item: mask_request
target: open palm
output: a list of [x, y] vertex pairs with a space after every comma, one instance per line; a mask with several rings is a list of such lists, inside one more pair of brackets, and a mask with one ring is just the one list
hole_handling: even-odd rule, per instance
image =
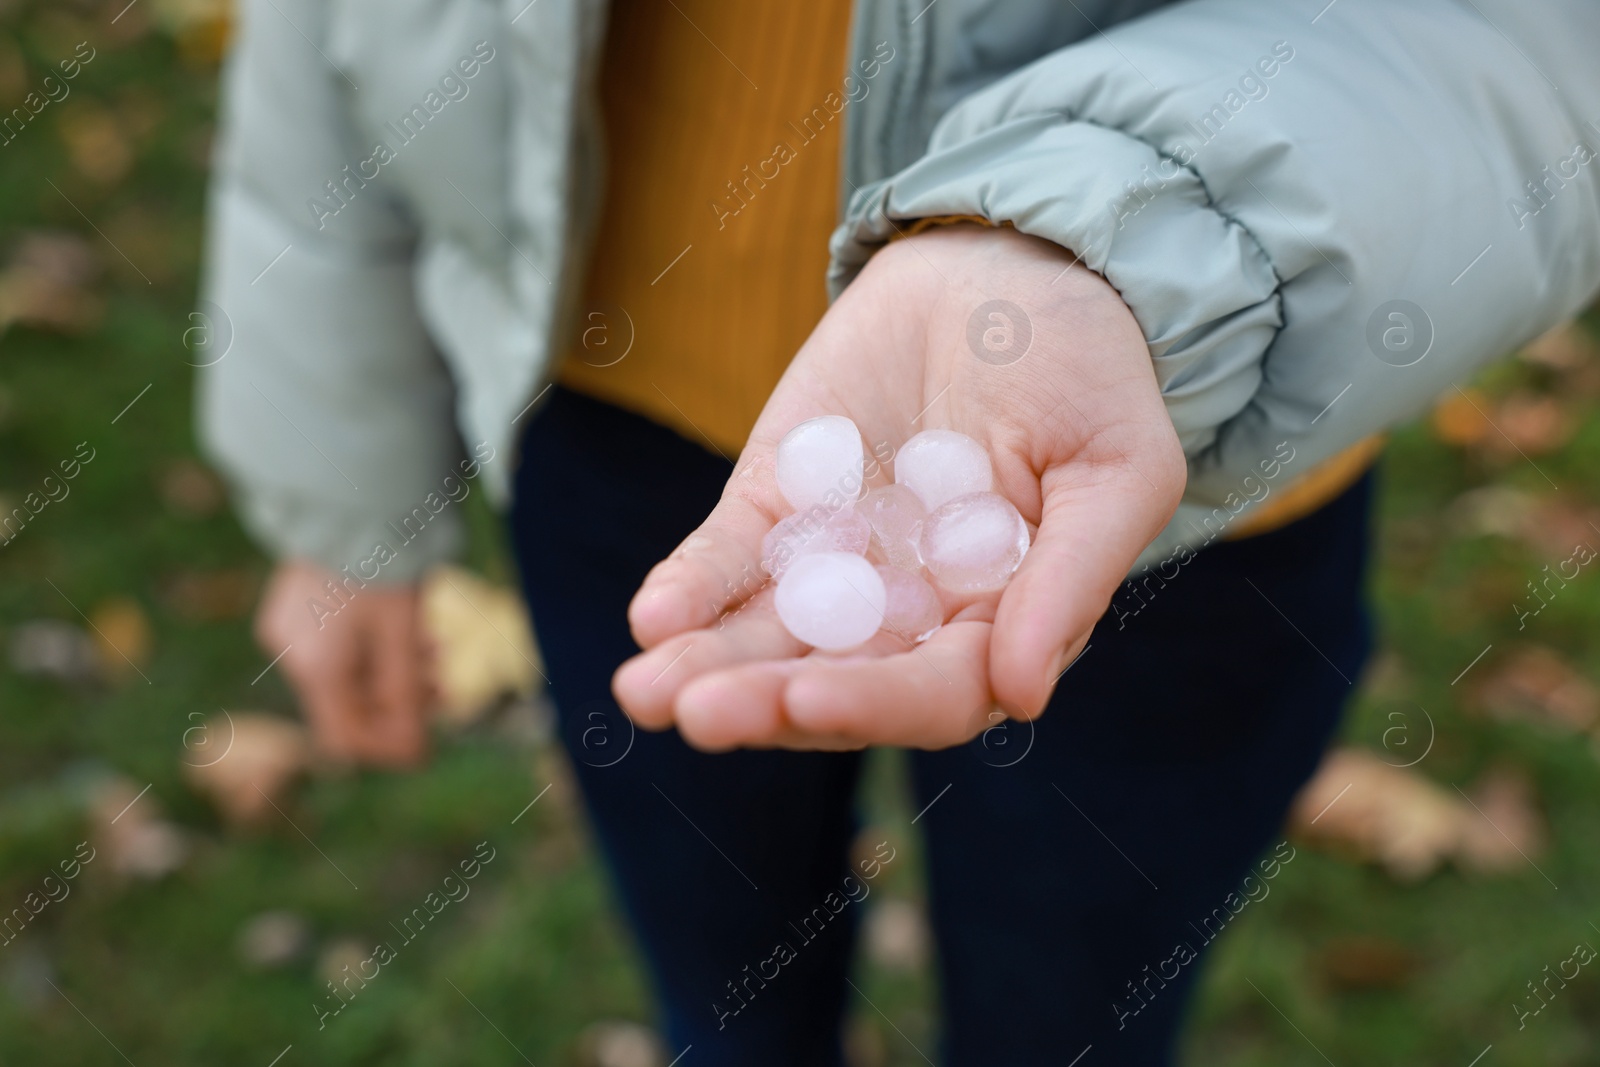
[[[1137, 324], [1114, 290], [1056, 245], [1007, 230], [958, 224], [899, 241], [879, 253], [824, 316], [768, 400], [717, 506], [702, 526], [650, 573], [630, 607], [630, 624], [643, 652], [620, 667], [612, 684], [620, 704], [645, 728], [676, 726], [691, 743], [709, 750], [736, 747], [855, 748], [880, 743], [933, 749], [961, 743], [993, 724], [996, 708], [1016, 718], [1037, 715], [1140, 552], [1168, 521], [1182, 493], [1186, 467]], [[777, 489], [773, 459], [779, 439], [801, 421], [830, 413], [853, 418], [872, 453], [884, 459], [922, 429], [951, 428], [975, 438], [994, 458], [995, 490], [1009, 498], [1037, 532], [1022, 566], [1004, 591], [946, 600], [948, 623], [919, 646], [889, 632], [846, 654], [816, 652], [789, 635], [777, 618], [760, 563], [762, 538], [790, 510]], [[869, 484], [893, 480], [882, 470]]]

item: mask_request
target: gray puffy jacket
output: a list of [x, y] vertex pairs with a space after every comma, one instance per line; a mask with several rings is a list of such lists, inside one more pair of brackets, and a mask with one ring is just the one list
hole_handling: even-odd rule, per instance
[[[1293, 454], [1286, 481], [1372, 432], [1412, 415], [1475, 368], [1582, 308], [1600, 284], [1600, 6], [1586, 0], [1198, 0], [1169, 4], [1132, 0], [856, 0], [850, 70], [886, 55], [870, 91], [846, 110], [841, 221], [831, 240], [830, 286], [835, 295], [900, 226], [931, 215], [977, 215], [1059, 243], [1116, 286], [1143, 328], [1165, 400], [1191, 462], [1185, 506], [1144, 560], [1206, 537], [1196, 518], [1237, 511], [1269, 464]], [[247, 0], [226, 81], [202, 305], [219, 323], [200, 397], [203, 442], [237, 488], [246, 525], [276, 554], [307, 556], [335, 568], [371, 559], [376, 542], [404, 546], [381, 569], [382, 580], [406, 580], [455, 549], [468, 473], [503, 502], [510, 486], [516, 435], [567, 346], [603, 177], [595, 83], [607, 12], [601, 0]]]

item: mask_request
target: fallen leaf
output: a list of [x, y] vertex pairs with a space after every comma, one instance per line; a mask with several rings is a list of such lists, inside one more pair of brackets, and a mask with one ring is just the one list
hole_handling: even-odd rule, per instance
[[553, 808], [560, 813], [574, 813], [579, 805], [579, 790], [572, 763], [565, 748], [561, 746], [547, 746], [537, 750], [533, 755], [532, 765], [533, 783], [536, 791], [550, 787], [539, 802], [540, 808]]
[[310, 761], [310, 746], [305, 730], [299, 724], [278, 716], [251, 712], [223, 712], [191, 727], [184, 735], [183, 772], [190, 785], [209, 798], [230, 823], [241, 826], [256, 825], [276, 814], [275, 805]]
[[1504, 485], [1492, 484], [1470, 490], [1460, 495], [1448, 505], [1446, 515], [1453, 529], [1460, 535], [1473, 536], [1495, 535], [1510, 538], [1519, 538], [1525, 535], [1536, 506], [1536, 497], [1530, 493]]
[[97, 253], [87, 240], [72, 231], [43, 229], [25, 232], [13, 249], [6, 268], [24, 268], [60, 284], [81, 286], [96, 280], [102, 272], [102, 263]]
[[[1366, 750], [1345, 746], [1330, 751], [1310, 783], [1304, 787], [1291, 808], [1288, 828], [1297, 841], [1379, 865], [1400, 882], [1416, 882], [1452, 859], [1468, 870], [1484, 873], [1504, 872], [1510, 865], [1506, 859], [1507, 837], [1531, 859], [1544, 846], [1543, 824], [1533, 804], [1531, 785], [1511, 771], [1493, 771], [1467, 795], [1445, 790], [1415, 770], [1392, 766]], [[1490, 832], [1501, 839], [1499, 844], [1488, 840]]]
[[194, 220], [153, 209], [147, 202], [129, 204], [102, 223], [108, 241], [114, 243], [120, 254], [107, 261], [126, 278], [144, 284], [148, 280], [157, 284], [168, 282], [191, 261], [198, 243], [198, 231], [193, 229]]
[[1506, 398], [1495, 410], [1492, 421], [1497, 432], [1485, 437], [1483, 442], [1488, 449], [1502, 454], [1534, 456], [1553, 452], [1565, 445], [1572, 437], [1576, 424], [1556, 398], [1532, 393], [1518, 393]]
[[1489, 484], [1462, 493], [1447, 506], [1445, 516], [1453, 532], [1459, 536], [1497, 536], [1524, 541], [1544, 556], [1564, 561], [1579, 545], [1600, 546], [1600, 508], [1570, 494], [1536, 494], [1502, 484]]
[[850, 865], [860, 871], [879, 870], [872, 865], [881, 863], [878, 853], [879, 846], [890, 839], [890, 831], [886, 827], [879, 825], [867, 825], [860, 828], [852, 839], [849, 849]]
[[1478, 389], [1450, 390], [1433, 409], [1431, 423], [1435, 436], [1444, 443], [1458, 447], [1467, 447], [1477, 444], [1495, 431], [1485, 413], [1491, 405], [1488, 397]]
[[555, 730], [555, 714], [548, 695], [542, 692], [536, 692], [526, 697], [517, 698], [508, 704], [497, 721], [497, 735], [517, 748], [538, 749], [548, 744]]
[[1420, 961], [1414, 952], [1399, 943], [1385, 938], [1366, 936], [1352, 936], [1332, 940], [1324, 946], [1317, 959], [1318, 968], [1326, 981], [1335, 988], [1347, 991], [1379, 989], [1390, 990], [1403, 986], [1419, 969]]
[[558, 832], [538, 837], [523, 857], [530, 867], [544, 873], [546, 877], [556, 878], [563, 875], [585, 858], [587, 845], [575, 834]]
[[179, 573], [167, 582], [164, 592], [164, 600], [177, 615], [191, 622], [215, 622], [235, 620], [247, 614], [253, 606], [259, 591], [259, 580], [253, 572], [244, 568], [229, 568], [221, 570]]
[[532, 693], [536, 679], [542, 676], [538, 652], [524, 606], [517, 595], [459, 567], [441, 567], [428, 576], [422, 589], [422, 606], [425, 628], [436, 649], [436, 668], [441, 698], [441, 720], [448, 726], [462, 727], [478, 720], [506, 696]]
[[1578, 368], [1593, 360], [1600, 346], [1578, 322], [1569, 321], [1553, 328], [1521, 348], [1518, 354], [1524, 361], [1556, 370], [1566, 371]]
[[218, 66], [226, 55], [233, 36], [234, 23], [226, 18], [218, 18], [186, 28], [178, 37], [179, 54], [190, 66], [200, 69], [209, 70]]
[[28, 90], [29, 71], [21, 52], [12, 40], [0, 40], [0, 99], [11, 100], [23, 97]]
[[229, 19], [233, 6], [233, 0], [154, 0], [152, 7], [156, 22], [163, 31], [174, 36], [193, 26], [219, 19]]
[[1476, 809], [1466, 821], [1460, 856], [1464, 866], [1479, 873], [1494, 874], [1520, 869], [1545, 850], [1548, 836], [1546, 824], [1535, 803], [1533, 786], [1527, 776], [1515, 770], [1501, 767], [1491, 770], [1468, 792]]
[[182, 58], [192, 66], [207, 69], [218, 64], [225, 53], [232, 29], [232, 4], [227, 0], [158, 0], [154, 9], [161, 28], [175, 38]]
[[662, 1067], [666, 1062], [665, 1051], [656, 1035], [647, 1027], [631, 1021], [601, 1021], [586, 1028], [577, 1041], [576, 1060], [583, 1067]]
[[1563, 396], [1569, 400], [1579, 400], [1591, 403], [1600, 397], [1600, 360], [1589, 360], [1572, 370], [1563, 373], [1559, 387]]
[[188, 856], [189, 846], [186, 836], [180, 828], [160, 817], [160, 805], [146, 787], [141, 787], [125, 777], [117, 776], [106, 779], [93, 789], [90, 811], [94, 848], [106, 858], [106, 867], [120, 876], [155, 881], [176, 870]]
[[251, 918], [239, 932], [236, 945], [241, 960], [251, 968], [264, 969], [280, 967], [292, 962], [305, 953], [310, 941], [310, 928], [306, 920], [296, 913], [280, 910], [274, 910], [261, 913]]
[[929, 956], [931, 937], [923, 912], [917, 905], [904, 899], [888, 898], [868, 909], [863, 932], [867, 958], [875, 964], [888, 970], [907, 973], [919, 971], [926, 965]]
[[1406, 517], [1397, 517], [1382, 524], [1379, 531], [1388, 568], [1398, 579], [1413, 579], [1428, 572], [1445, 534], [1440, 515], [1415, 515]]
[[147, 616], [139, 604], [131, 599], [119, 597], [102, 601], [88, 614], [95, 637], [95, 645], [102, 672], [109, 677], [118, 678], [139, 672], [149, 661], [152, 652], [153, 638]]
[[1523, 572], [1508, 565], [1487, 564], [1471, 572], [1461, 580], [1458, 587], [1445, 594], [1445, 603], [1462, 603], [1464, 615], [1479, 619], [1509, 614], [1509, 606], [1527, 596], [1525, 576]]
[[134, 158], [131, 144], [116, 116], [102, 105], [83, 99], [66, 105], [58, 121], [60, 134], [67, 148], [70, 161], [79, 173], [97, 184], [108, 186], [121, 182], [131, 170]]
[[1580, 500], [1564, 495], [1542, 499], [1528, 517], [1521, 537], [1543, 555], [1562, 562], [1572, 556], [1581, 544], [1593, 552], [1600, 547], [1600, 509]]
[[845, 1061], [851, 1067], [886, 1067], [889, 1061], [889, 1051], [887, 1041], [875, 1019], [858, 1014], [849, 1019], [844, 1037]]
[[127, 137], [137, 145], [150, 141], [160, 128], [166, 114], [166, 105], [162, 96], [148, 86], [136, 82], [124, 86], [120, 91], [116, 104], [116, 116], [119, 125]]
[[1511, 653], [1473, 690], [1468, 706], [1485, 712], [1497, 720], [1531, 722], [1564, 733], [1580, 733], [1593, 729], [1600, 720], [1600, 690], [1554, 651], [1542, 646], [1525, 646]]
[[[362, 989], [366, 983], [361, 974], [361, 965], [373, 957], [376, 944], [368, 945], [353, 938], [343, 937], [334, 940], [327, 944], [319, 955], [315, 969], [319, 982], [329, 982], [344, 989], [346, 998]], [[356, 980], [354, 985], [341, 985], [352, 979]]]
[[1368, 751], [1352, 748], [1332, 749], [1312, 781], [1300, 793], [1291, 812], [1290, 824], [1294, 834], [1313, 844], [1324, 844], [1352, 853], [1361, 860], [1377, 862], [1399, 880], [1411, 882], [1428, 876], [1458, 848], [1461, 834], [1460, 803], [1416, 771], [1392, 766]]
[[1411, 673], [1402, 657], [1394, 649], [1382, 648], [1375, 653], [1363, 671], [1360, 681], [1363, 691], [1374, 698], [1397, 699], [1409, 695], [1411, 683]]
[[104, 300], [88, 288], [101, 274], [101, 261], [88, 244], [77, 235], [61, 231], [39, 230], [26, 233], [14, 248], [0, 277], [0, 333], [14, 323], [72, 335], [87, 333], [97, 328], [104, 314]]
[[215, 514], [226, 501], [225, 491], [221, 481], [211, 469], [194, 459], [185, 457], [172, 461], [163, 468], [159, 477], [159, 492], [164, 502], [171, 510], [187, 517], [202, 518]]
[[150, 31], [153, 21], [147, 4], [137, 3], [129, 3], [110, 24], [106, 32], [112, 37], [113, 47], [124, 47], [140, 39]]
[[11, 665], [19, 674], [51, 678], [73, 684], [88, 683], [98, 678], [100, 662], [95, 643], [88, 631], [68, 623], [56, 620], [37, 620], [17, 626], [10, 634], [9, 655]]

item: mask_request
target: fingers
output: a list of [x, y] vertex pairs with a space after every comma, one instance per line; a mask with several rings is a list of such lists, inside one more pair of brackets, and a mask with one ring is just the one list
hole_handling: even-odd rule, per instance
[[996, 615], [989, 665], [995, 700], [1005, 710], [1031, 716], [1042, 711], [1061, 674], [1085, 645], [1091, 631], [1144, 546], [1156, 536], [1170, 515], [1171, 506], [1134, 473], [1124, 470], [1085, 480], [1078, 470], [1076, 484], [1066, 482], [1070, 476], [1059, 467], [1045, 474], [1043, 516], [1036, 538], [1016, 575], [1003, 593]]
[[887, 634], [853, 654], [839, 657], [816, 654], [784, 662], [758, 662], [705, 674], [685, 685], [673, 708], [678, 728], [693, 745], [715, 751], [735, 747], [785, 747], [815, 749], [860, 748], [875, 743], [935, 748], [962, 743], [981, 730], [990, 707], [984, 675], [989, 624], [979, 621], [957, 621], [943, 627], [933, 638], [910, 650]]
[[673, 636], [624, 663], [613, 676], [613, 694], [626, 712], [644, 729], [663, 729], [672, 725], [674, 703], [684, 687], [702, 675], [761, 660], [792, 659], [805, 653], [807, 647], [787, 633], [773, 610], [770, 586], [710, 628], [694, 630]]
[[948, 623], [922, 644], [879, 658], [852, 657], [841, 659], [810, 657], [785, 688], [784, 707], [790, 726], [803, 732], [847, 737], [862, 743], [934, 749], [964, 743], [978, 732], [991, 705], [987, 681], [987, 655], [991, 626], [985, 621], [959, 620]]
[[284, 662], [286, 673], [298, 697], [311, 731], [314, 748], [326, 758], [336, 763], [354, 763], [361, 759], [365, 747], [357, 711], [361, 703], [357, 659], [341, 635], [337, 647], [328, 647], [307, 652], [298, 657], [286, 656]]
[[395, 768], [413, 767], [423, 762], [427, 755], [425, 650], [416, 596], [396, 597], [386, 610], [364, 616], [361, 637], [364, 655], [363, 689], [354, 712], [361, 741], [362, 755], [368, 763]]
[[1141, 550], [1168, 520], [1174, 495], [1155, 492], [1131, 468], [1077, 465], [1045, 472], [1041, 524], [1026, 560], [999, 599], [972, 603], [928, 641], [915, 647], [885, 634], [845, 658], [809, 653], [784, 631], [770, 607], [770, 592], [764, 592], [717, 630], [698, 629], [668, 637], [620, 669], [613, 684], [619, 701], [646, 729], [676, 725], [692, 744], [715, 751], [738, 746], [815, 748], [888, 744], [933, 748], [962, 743], [981, 731], [995, 705], [1012, 716], [1029, 717], [1041, 712], [1063, 670], [1085, 646], [1092, 629]]
[[789, 678], [803, 661], [793, 659], [786, 661], [756, 662], [706, 674], [687, 684], [673, 706], [677, 728], [689, 743], [703, 750], [717, 752], [739, 747], [772, 747], [789, 731], [782, 711], [783, 693]]
[[629, 621], [636, 643], [647, 649], [674, 635], [714, 625], [723, 610], [750, 597], [762, 587], [767, 577], [761, 567], [761, 541], [780, 517], [781, 507], [769, 464], [752, 459], [747, 452], [707, 520], [665, 560], [652, 569], [629, 606]]
[[[364, 588], [328, 607], [325, 584], [332, 574], [309, 562], [288, 562], [277, 567], [257, 615], [257, 636], [264, 650], [277, 657], [302, 706], [318, 753], [333, 761], [412, 767], [426, 755], [427, 739], [425, 716], [428, 654], [420, 635], [419, 597], [414, 587]], [[321, 604], [323, 611], [312, 611], [311, 604]]]
[[356, 701], [357, 663], [348, 619], [311, 616], [306, 604], [321, 593], [318, 570], [304, 563], [288, 562], [275, 569], [256, 614], [255, 636], [263, 651], [275, 657], [298, 698], [311, 731], [313, 746], [322, 756], [338, 764], [358, 760], [361, 744], [356, 721], [347, 711]]
[[676, 704], [679, 731], [691, 745], [704, 751], [719, 752], [739, 748], [784, 748], [813, 751], [843, 751], [861, 749], [867, 743], [844, 735], [806, 732], [787, 725], [782, 709], [784, 688], [797, 672], [808, 668], [809, 659], [752, 663], [707, 675], [689, 684]]

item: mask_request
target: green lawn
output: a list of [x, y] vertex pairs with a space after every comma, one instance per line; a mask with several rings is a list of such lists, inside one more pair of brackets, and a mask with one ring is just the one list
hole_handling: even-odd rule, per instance
[[[94, 457], [0, 554], [0, 911], [20, 906], [94, 831], [88, 806], [97, 784], [118, 776], [182, 831], [187, 857], [161, 879], [116, 877], [105, 843], [70, 888], [0, 950], [0, 1063], [190, 1065], [283, 1063], [463, 1065], [580, 1063], [580, 1032], [597, 1020], [648, 1020], [648, 1005], [627, 935], [613, 912], [560, 756], [549, 743], [491, 722], [448, 741], [424, 774], [315, 778], [293, 793], [280, 818], [249, 834], [228, 830], [182, 778], [185, 731], [218, 708], [291, 712], [291, 696], [252, 644], [244, 605], [268, 566], [194, 469], [189, 330], [215, 84], [214, 34], [179, 13], [208, 5], [143, 0], [113, 24], [117, 3], [18, 0], [0, 6], [0, 106], [19, 102], [83, 40], [96, 51], [61, 102], [48, 104], [0, 153], [0, 257], [40, 230], [64, 232], [89, 252], [99, 273], [68, 294], [71, 330], [19, 323], [0, 336], [0, 491], [9, 512], [86, 442]], [[1564, 372], [1508, 360], [1478, 382], [1486, 397], [1555, 397], [1571, 425], [1568, 441], [1528, 460], [1489, 441], [1459, 448], [1421, 422], [1396, 434], [1384, 465], [1377, 599], [1384, 656], [1347, 723], [1347, 740], [1381, 751], [1392, 711], [1427, 708], [1435, 744], [1416, 770], [1449, 789], [1500, 765], [1528, 775], [1550, 828], [1549, 848], [1524, 867], [1492, 878], [1444, 871], [1413, 885], [1309, 848], [1231, 928], [1213, 955], [1189, 1041], [1191, 1063], [1220, 1067], [1415, 1064], [1466, 1066], [1492, 1043], [1484, 1067], [1600, 1063], [1600, 980], [1587, 969], [1519, 1032], [1513, 1005], [1580, 940], [1600, 944], [1600, 768], [1587, 737], [1475, 713], [1472, 694], [1521, 646], [1546, 645], [1582, 676], [1600, 674], [1600, 579], [1586, 569], [1521, 633], [1511, 605], [1557, 556], [1548, 543], [1464, 527], [1458, 497], [1477, 486], [1504, 485], [1576, 512], [1593, 504], [1600, 449], [1595, 367]], [[320, 1031], [325, 966], [347, 942], [370, 945], [484, 840], [496, 850], [464, 902], [450, 907]], [[861, 1064], [917, 1065], [937, 1041], [927, 973], [868, 959], [861, 986], [894, 1025], [863, 1005], [851, 1034]], [[73, 681], [16, 670], [18, 643], [49, 619], [86, 631], [86, 615], [137, 642], [139, 616], [148, 621], [149, 659]], [[275, 909], [303, 919], [307, 944], [276, 968], [247, 964], [237, 945], [247, 922]], [[870, 818], [900, 841], [915, 842], [898, 759], [879, 754], [867, 793]], [[473, 566], [503, 579], [508, 573], [496, 526], [473, 496]], [[874, 901], [920, 896], [914, 857], [889, 873]], [[512, 820], [550, 782], [551, 794], [513, 825]], [[1451, 681], [1491, 643], [1463, 682]]]

